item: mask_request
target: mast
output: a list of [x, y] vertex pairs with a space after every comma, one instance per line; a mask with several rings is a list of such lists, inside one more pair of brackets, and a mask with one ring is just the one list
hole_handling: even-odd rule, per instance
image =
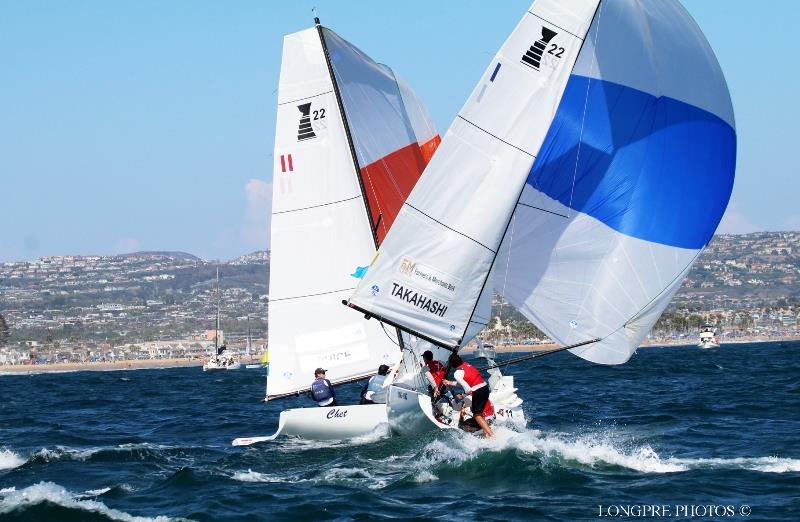
[[[339, 110], [341, 116], [350, 153], [361, 192], [367, 218], [371, 232], [374, 245], [376, 251], [378, 250], [379, 244], [377, 232], [381, 217], [379, 214], [378, 224], [374, 222], [372, 216], [367, 193], [363, 180], [360, 174], [361, 170], [356, 153], [350, 128], [342, 99], [341, 94], [330, 58], [330, 54], [326, 43], [319, 18], [315, 16], [314, 19], [315, 27], [319, 36], [332, 85]], [[396, 333], [401, 352], [405, 348], [401, 329], [396, 328]]]
[[376, 224], [373, 221], [369, 205], [369, 201], [363, 181], [360, 175], [360, 167], [354, 145], [350, 128], [341, 97], [341, 93], [337, 83], [326, 42], [322, 31], [322, 27], [319, 18], [315, 17], [314, 22], [319, 36], [335, 96], [343, 124], [347, 142], [364, 203], [366, 214], [372, 235], [375, 248], [377, 251], [379, 245], [378, 241]]
[[220, 316], [220, 297], [219, 274], [219, 269], [217, 265], [216, 270], [216, 282], [217, 304], [216, 314], [215, 333], [215, 348], [214, 357], [215, 361], [218, 360], [219, 338]]

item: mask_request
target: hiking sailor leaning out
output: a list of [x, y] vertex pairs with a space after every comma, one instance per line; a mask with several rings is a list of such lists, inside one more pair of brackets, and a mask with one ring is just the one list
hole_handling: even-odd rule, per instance
[[454, 386], [458, 384], [464, 389], [464, 393], [471, 396], [471, 410], [473, 417], [484, 433], [488, 437], [493, 437], [494, 435], [484, 416], [484, 409], [489, 399], [490, 392], [489, 388], [477, 369], [470, 364], [462, 360], [460, 356], [454, 353], [448, 358], [448, 364], [451, 368], [455, 368], [454, 374], [455, 382], [443, 379], [443, 383], [448, 386]]
[[330, 381], [325, 378], [326, 370], [318, 367], [315, 371], [315, 379], [311, 386], [311, 396], [317, 403], [319, 407], [337, 406], [337, 403], [334, 389]]

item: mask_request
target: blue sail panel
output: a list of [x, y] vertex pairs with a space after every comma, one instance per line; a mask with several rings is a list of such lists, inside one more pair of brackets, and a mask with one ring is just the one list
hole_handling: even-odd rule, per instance
[[574, 75], [570, 79], [553, 123], [527, 181], [530, 186], [571, 209], [593, 217], [622, 234], [652, 242], [690, 249], [701, 249], [711, 238], [724, 212], [732, 190], [736, 151], [736, 133], [728, 123], [707, 111], [665, 96], [659, 97], [611, 82]]

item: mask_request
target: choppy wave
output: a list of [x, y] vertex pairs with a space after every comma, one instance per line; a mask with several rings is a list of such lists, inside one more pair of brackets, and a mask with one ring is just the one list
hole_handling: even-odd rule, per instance
[[[51, 482], [41, 482], [20, 490], [9, 488], [0, 491], [0, 514], [20, 513], [43, 504], [51, 504], [64, 508], [70, 512], [89, 512], [103, 515], [112, 520], [127, 522], [163, 522], [173, 520], [166, 516], [150, 517], [143, 517], [131, 515], [122, 511], [110, 508], [103, 503], [95, 500], [86, 500], [69, 492], [63, 487]], [[61, 516], [66, 515], [62, 511]], [[50, 514], [56, 516], [56, 512]]]
[[0, 450], [0, 471], [13, 469], [18, 467], [26, 463], [26, 460], [17, 454], [12, 451], [7, 449], [2, 449], [4, 450]]
[[98, 461], [111, 460], [116, 461], [139, 460], [153, 460], [162, 459], [171, 451], [181, 449], [173, 446], [145, 443], [137, 444], [121, 444], [116, 446], [106, 447], [74, 448], [63, 446], [57, 446], [53, 448], [43, 448], [35, 452], [28, 461], [35, 462], [48, 463], [60, 461]]

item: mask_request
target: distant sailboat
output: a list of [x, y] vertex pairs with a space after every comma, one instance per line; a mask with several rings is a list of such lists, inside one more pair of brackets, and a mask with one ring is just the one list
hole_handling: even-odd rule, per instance
[[[548, 336], [583, 359], [602, 364], [626, 363], [655, 323], [717, 227], [729, 199], [734, 177], [736, 139], [731, 101], [722, 72], [700, 29], [677, 1], [637, 2], [626, 0], [539, 0], [530, 8], [492, 61], [442, 141], [441, 146], [402, 208], [360, 284], [346, 304], [357, 311], [435, 346], [444, 354], [458, 351], [487, 324], [485, 305], [493, 287]], [[399, 376], [389, 392], [389, 419], [393, 429], [402, 430], [418, 420], [414, 429], [444, 427], [432, 413], [429, 396], [419, 385], [417, 352], [405, 351], [403, 368], [410, 368], [408, 377]], [[691, 190], [697, 184], [716, 187], [713, 194]]]
[[220, 306], [221, 296], [219, 280], [219, 269], [217, 266], [216, 275], [216, 285], [217, 303], [214, 342], [214, 352], [203, 366], [203, 372], [226, 370], [237, 370], [241, 368], [241, 364], [237, 357], [228, 351], [225, 344], [220, 345], [219, 339], [220, 335]]
[[[353, 315], [339, 303], [352, 292], [440, 140], [428, 114], [411, 89], [386, 66], [377, 63], [317, 20], [314, 28], [285, 36], [278, 97], [272, 213], [269, 318], [269, 374], [266, 390], [266, 401], [308, 393], [317, 366], [328, 370], [327, 376], [335, 386], [373, 376], [382, 363], [394, 368], [399, 362], [401, 339], [397, 331]], [[387, 420], [385, 404], [347, 406], [295, 408], [281, 412], [278, 429], [274, 436], [236, 439], [233, 445], [245, 445], [287, 434], [312, 439], [339, 439], [366, 434]]]

